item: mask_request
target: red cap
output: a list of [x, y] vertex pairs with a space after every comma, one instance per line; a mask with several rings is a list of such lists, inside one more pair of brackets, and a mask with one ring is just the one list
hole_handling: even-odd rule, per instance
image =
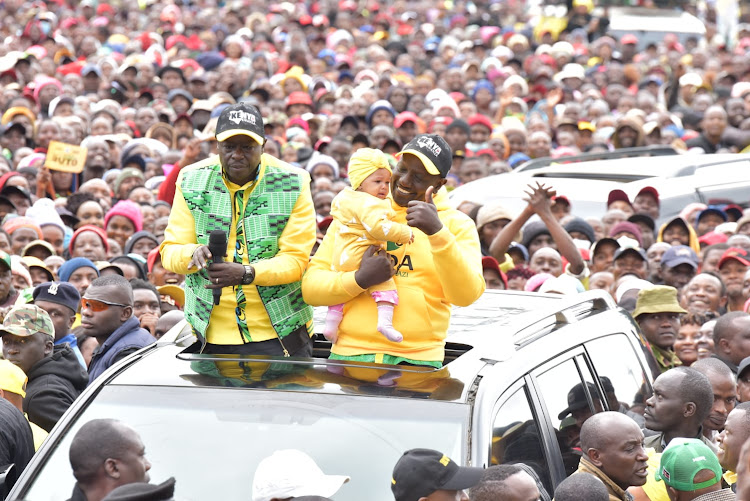
[[649, 186], [647, 186], [643, 188], [638, 192], [638, 195], [647, 194], [648, 194], [655, 198], [657, 205], [659, 205], [660, 204], [659, 195], [658, 191], [653, 187]]
[[490, 156], [492, 160], [498, 160], [497, 154], [491, 149], [489, 148], [483, 148], [485, 149], [481, 149], [476, 152], [475, 156], [479, 156], [486, 155]]
[[712, 231], [705, 234], [698, 239], [699, 243], [707, 245], [712, 245], [720, 243], [725, 243], [728, 239], [728, 235], [718, 232]]
[[147, 260], [147, 266], [148, 272], [152, 272], [157, 258], [160, 260], [159, 247], [157, 246], [148, 253]]
[[550, 198], [554, 202], [563, 202], [567, 204], [569, 206], [571, 206], [570, 200], [565, 196], [563, 195], [556, 195]]
[[483, 256], [482, 259], [482, 264], [483, 270], [488, 269], [496, 271], [499, 275], [506, 289], [507, 289], [508, 285], [507, 277], [501, 270], [498, 263], [494, 257], [490, 256]]
[[312, 106], [312, 100], [309, 94], [305, 92], [301, 91], [295, 91], [290, 94], [287, 98], [286, 107], [297, 104], [302, 104]]
[[637, 44], [638, 40], [636, 36], [632, 34], [627, 34], [622, 37], [620, 41], [622, 45], [629, 44]]
[[724, 252], [721, 257], [718, 263], [719, 270], [724, 264], [730, 260], [735, 260], [746, 266], [750, 266], [750, 257], [747, 252], [743, 249], [734, 247], [731, 247]]
[[489, 118], [481, 114], [477, 113], [468, 118], [468, 125], [471, 126], [479, 124], [486, 126], [491, 132], [493, 128], [492, 124]]
[[608, 196], [607, 207], [609, 207], [613, 202], [618, 201], [623, 201], [632, 206], [632, 204], [629, 199], [627, 194], [623, 190], [615, 189], [610, 192]]
[[97, 6], [96, 12], [97, 16], [102, 16], [106, 13], [115, 14], [115, 10], [111, 5], [104, 3], [102, 3]]
[[418, 116], [414, 112], [410, 111], [405, 111], [396, 115], [394, 119], [394, 128], [398, 128], [402, 126], [406, 122], [410, 121], [417, 125], [419, 124], [420, 120]]

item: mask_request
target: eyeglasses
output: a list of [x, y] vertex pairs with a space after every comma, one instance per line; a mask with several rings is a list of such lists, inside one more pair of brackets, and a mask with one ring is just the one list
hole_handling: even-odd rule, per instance
[[82, 298], [81, 301], [82, 309], [86, 308], [94, 312], [99, 312], [104, 311], [111, 306], [126, 307], [131, 306], [131, 305], [109, 302], [101, 300], [97, 300], [85, 298]]

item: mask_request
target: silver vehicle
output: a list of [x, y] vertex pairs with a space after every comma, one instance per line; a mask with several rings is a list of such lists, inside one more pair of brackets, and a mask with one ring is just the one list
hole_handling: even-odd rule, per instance
[[578, 455], [573, 447], [575, 426], [561, 426], [561, 412], [569, 406], [568, 393], [577, 386], [586, 388], [586, 409], [592, 413], [605, 409], [637, 408], [651, 392], [651, 380], [634, 321], [605, 294], [595, 291], [574, 296], [488, 291], [472, 306], [454, 310], [443, 369], [343, 362], [326, 359], [330, 346], [322, 339], [316, 339], [314, 359], [293, 359], [197, 354], [195, 344], [185, 349], [173, 340], [190, 332], [180, 324], [163, 339], [114, 366], [91, 385], [62, 418], [15, 485], [9, 499], [47, 501], [68, 499], [74, 483], [67, 455], [73, 435], [87, 420], [104, 417], [120, 418], [142, 436], [154, 483], [176, 476], [176, 494], [180, 499], [237, 501], [250, 499], [253, 474], [260, 460], [279, 449], [298, 448], [311, 455], [325, 473], [350, 475], [351, 480], [333, 497], [337, 500], [378, 501], [390, 498], [391, 470], [403, 451], [416, 447], [436, 448], [462, 464], [479, 466], [520, 461], [533, 466], [550, 490], [577, 467]]

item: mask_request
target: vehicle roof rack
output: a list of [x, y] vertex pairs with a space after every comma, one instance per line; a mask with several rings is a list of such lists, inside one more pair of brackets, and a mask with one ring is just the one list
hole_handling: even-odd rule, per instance
[[517, 172], [539, 169], [557, 164], [582, 162], [587, 161], [626, 158], [673, 155], [678, 154], [677, 150], [671, 146], [661, 145], [652, 145], [650, 146], [618, 149], [611, 151], [592, 153], [584, 153], [579, 155], [569, 156], [559, 158], [547, 157], [538, 158], [527, 161], [513, 171]]

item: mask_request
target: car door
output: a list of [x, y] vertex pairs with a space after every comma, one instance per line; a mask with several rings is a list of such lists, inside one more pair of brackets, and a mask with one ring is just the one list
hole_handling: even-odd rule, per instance
[[623, 412], [633, 418], [641, 426], [645, 425], [642, 415], [645, 406], [645, 402], [652, 394], [651, 378], [649, 377], [640, 347], [631, 342], [631, 337], [624, 333], [614, 333], [588, 341], [585, 345], [589, 363], [593, 365], [593, 370], [597, 376], [600, 388], [604, 393], [608, 410]]
[[560, 428], [562, 420], [558, 415], [568, 407], [568, 393], [575, 387], [582, 388], [586, 407], [592, 413], [602, 409], [603, 404], [597, 390], [593, 390], [593, 376], [583, 355], [585, 351], [579, 346], [538, 367], [508, 387], [498, 400], [493, 413], [492, 441], [489, 464], [526, 463], [536, 471], [548, 492], [552, 494], [556, 485], [577, 468], [580, 452], [570, 445], [577, 437], [577, 430]]

